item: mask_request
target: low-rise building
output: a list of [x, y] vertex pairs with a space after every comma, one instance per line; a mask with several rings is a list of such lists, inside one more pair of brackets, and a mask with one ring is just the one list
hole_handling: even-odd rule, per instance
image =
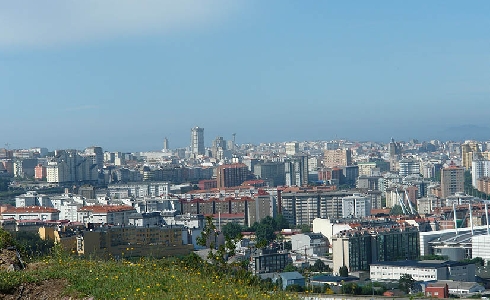
[[133, 207], [129, 206], [95, 205], [91, 206], [85, 206], [78, 209], [78, 221], [84, 223], [89, 223], [110, 224], [119, 225], [128, 224], [130, 215], [137, 212]]
[[259, 249], [252, 255], [252, 269], [255, 274], [266, 273], [281, 272], [291, 260], [288, 253], [284, 252], [279, 252], [274, 249]]
[[448, 285], [445, 283], [439, 283], [435, 282], [437, 283], [429, 283], [425, 289], [425, 295], [426, 297], [435, 298], [441, 298], [439, 299], [449, 298], [449, 292]]
[[325, 256], [328, 251], [328, 240], [323, 234], [319, 233], [306, 233], [302, 234], [297, 234], [292, 236], [291, 239], [292, 247], [292, 251], [297, 252], [301, 254], [304, 254], [308, 257], [317, 256]]
[[294, 272], [286, 272], [280, 273], [278, 277], [281, 279], [282, 289], [285, 290], [288, 286], [293, 285], [298, 285], [302, 287], [306, 286], [305, 285], [305, 277], [295, 270]]
[[1, 217], [4, 219], [27, 220], [31, 220], [52, 221], [59, 220], [60, 211], [54, 208], [39, 206], [27, 206], [23, 207], [9, 207], [1, 212]]
[[375, 281], [388, 280], [398, 280], [404, 274], [410, 274], [414, 280], [419, 281], [448, 280], [471, 282], [475, 280], [475, 264], [453, 261], [431, 260], [420, 261], [408, 260], [403, 261], [393, 261], [377, 262], [370, 265], [370, 278]]
[[105, 227], [106, 226], [95, 229], [82, 231], [76, 236], [76, 252], [80, 255], [86, 256], [91, 255], [98, 257], [132, 257], [151, 256], [156, 258], [160, 258], [164, 256], [185, 255], [189, 253], [193, 250], [193, 246], [184, 243], [183, 232], [183, 228], [176, 226], [161, 226], [149, 227], [121, 226]]

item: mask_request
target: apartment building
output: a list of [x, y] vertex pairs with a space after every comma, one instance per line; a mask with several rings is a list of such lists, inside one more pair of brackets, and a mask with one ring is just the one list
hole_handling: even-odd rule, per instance
[[391, 225], [390, 227], [378, 226], [373, 225], [368, 228], [361, 227], [357, 229], [342, 231], [332, 237], [333, 260], [334, 270], [338, 270], [341, 266], [346, 266], [350, 272], [357, 271], [367, 271], [372, 263], [385, 261], [406, 260], [412, 260], [418, 258], [419, 254], [419, 232], [417, 228], [413, 226], [397, 225]]
[[315, 218], [342, 218], [342, 198], [353, 195], [355, 192], [343, 191], [326, 192], [318, 191], [303, 191], [297, 192], [291, 191], [281, 192], [280, 199], [278, 199], [279, 211], [291, 225], [311, 225]]
[[79, 222], [86, 223], [111, 224], [117, 225], [121, 225], [128, 224], [130, 215], [138, 212], [133, 207], [129, 206], [98, 205], [91, 206], [85, 206], [78, 209], [77, 214], [77, 218]]
[[366, 217], [371, 215], [371, 198], [360, 194], [354, 194], [354, 195], [342, 198], [342, 217], [345, 218], [353, 217], [356, 218], [361, 218]]
[[464, 192], [464, 168], [456, 165], [452, 163], [449, 167], [441, 169], [441, 185], [442, 199], [455, 194], [459, 192]]
[[222, 165], [217, 168], [217, 172], [216, 176], [217, 180], [217, 189], [223, 188], [240, 186], [246, 180], [250, 179], [250, 173], [247, 166], [242, 163], [235, 163], [237, 164]]
[[338, 149], [334, 150], [325, 150], [324, 153], [324, 166], [330, 168], [338, 167], [349, 166], [352, 164], [352, 151], [349, 149]]
[[148, 227], [126, 226], [115, 226], [113, 227], [101, 227], [91, 231], [87, 230], [82, 232], [76, 236], [76, 251], [78, 255], [87, 256], [93, 256], [105, 258], [114, 257], [134, 257], [149, 256], [159, 258], [164, 256], [187, 255], [193, 250], [193, 246], [184, 243], [183, 228], [176, 226], [160, 226]]
[[54, 221], [59, 220], [60, 211], [54, 208], [49, 207], [37, 206], [25, 206], [23, 207], [3, 207], [0, 214], [3, 219], [28, 220]]

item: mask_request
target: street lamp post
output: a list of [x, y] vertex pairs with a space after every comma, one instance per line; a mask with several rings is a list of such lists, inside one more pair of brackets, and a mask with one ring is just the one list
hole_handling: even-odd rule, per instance
[[371, 283], [372, 293], [372, 300], [374, 300], [374, 283], [372, 279], [370, 279]]

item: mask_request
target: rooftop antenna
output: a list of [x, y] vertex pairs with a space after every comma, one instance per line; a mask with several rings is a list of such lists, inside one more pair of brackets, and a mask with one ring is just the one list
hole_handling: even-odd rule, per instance
[[474, 234], [473, 229], [473, 224], [472, 213], [472, 209], [471, 202], [468, 204], [469, 208], [469, 212], [470, 222], [471, 232], [472, 236]]
[[488, 204], [489, 203], [485, 202], [485, 209], [486, 219], [487, 231], [487, 235], [490, 235], [490, 230], [488, 218]]
[[219, 211], [218, 218], [218, 231], [221, 232], [221, 211]]
[[456, 205], [453, 201], [453, 209], [454, 223], [456, 235], [458, 235], [457, 219], [456, 212]]

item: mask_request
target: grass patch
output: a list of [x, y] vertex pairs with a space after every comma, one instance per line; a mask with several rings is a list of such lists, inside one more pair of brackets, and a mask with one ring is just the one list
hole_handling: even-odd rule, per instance
[[295, 294], [288, 294], [280, 291], [268, 292], [255, 277], [238, 269], [219, 270], [196, 259], [181, 258], [173, 258], [157, 259], [143, 258], [136, 261], [100, 261], [66, 256], [66, 257], [46, 259], [37, 263], [36, 269], [8, 273], [0, 271], [0, 290], [5, 293], [11, 292], [22, 283], [37, 282], [52, 279], [65, 279], [70, 283], [66, 291], [67, 295], [91, 296], [97, 299], [240, 299], [281, 299], [296, 298]]

